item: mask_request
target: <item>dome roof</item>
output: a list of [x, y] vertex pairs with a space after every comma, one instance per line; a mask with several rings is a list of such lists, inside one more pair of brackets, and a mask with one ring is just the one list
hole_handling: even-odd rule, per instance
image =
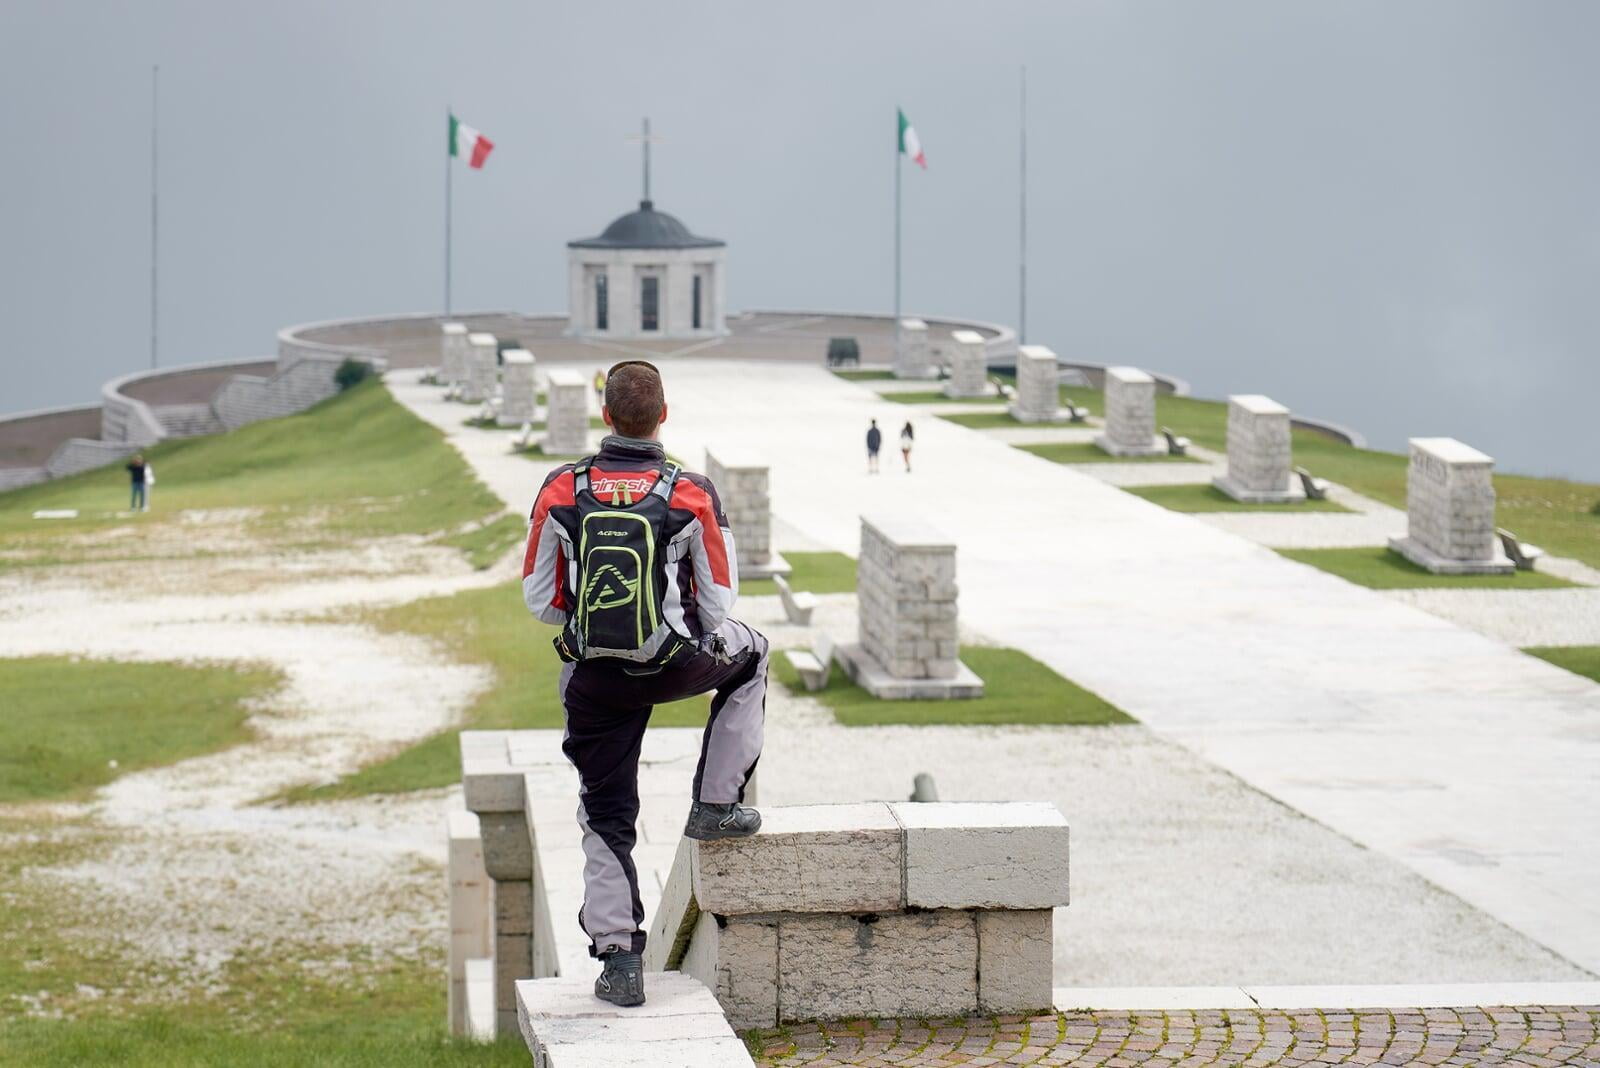
[[652, 200], [641, 200], [639, 209], [617, 218], [599, 236], [568, 242], [568, 248], [628, 249], [664, 249], [722, 247], [726, 243], [718, 239], [695, 236], [676, 216], [655, 210]]

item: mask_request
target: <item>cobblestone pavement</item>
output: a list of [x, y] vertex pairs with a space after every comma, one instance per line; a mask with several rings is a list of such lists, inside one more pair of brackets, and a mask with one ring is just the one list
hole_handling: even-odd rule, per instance
[[1523, 1006], [1498, 1008], [1386, 1010], [1297, 1010], [1099, 1011], [1037, 1016], [938, 1020], [852, 1021], [760, 1032], [755, 1037], [758, 1063], [779, 1066], [921, 1066], [984, 1065], [1229, 1066], [1367, 1064], [1396, 1065], [1600, 1065], [1600, 1007]]

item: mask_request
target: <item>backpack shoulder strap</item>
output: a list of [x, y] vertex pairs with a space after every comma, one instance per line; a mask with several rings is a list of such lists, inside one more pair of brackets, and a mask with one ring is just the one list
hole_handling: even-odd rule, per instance
[[676, 464], [662, 460], [661, 472], [655, 485], [650, 492], [666, 501], [670, 502], [675, 484], [681, 473], [681, 468]]
[[575, 464], [573, 469], [574, 479], [574, 496], [590, 492], [590, 478], [589, 473], [594, 457], [586, 457]]

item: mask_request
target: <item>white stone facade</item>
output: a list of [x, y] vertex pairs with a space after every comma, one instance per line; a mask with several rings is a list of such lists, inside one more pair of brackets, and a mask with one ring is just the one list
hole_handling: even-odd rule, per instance
[[1215, 486], [1233, 499], [1248, 503], [1286, 503], [1303, 499], [1303, 493], [1297, 491], [1292, 476], [1290, 412], [1286, 407], [1262, 395], [1231, 395], [1228, 400], [1227, 445], [1227, 473], [1212, 480]]
[[480, 404], [493, 398], [496, 390], [498, 377], [498, 340], [493, 334], [478, 332], [468, 334], [465, 369], [459, 398], [465, 403]]
[[954, 398], [967, 398], [989, 396], [993, 391], [987, 377], [986, 344], [982, 335], [973, 330], [957, 330], [952, 333], [949, 346], [950, 358], [950, 376], [944, 386], [945, 395]]
[[502, 398], [497, 418], [502, 425], [517, 426], [535, 420], [537, 405], [536, 358], [523, 348], [505, 351], [502, 357]]
[[[761, 832], [748, 839], [683, 844], [694, 889], [689, 904], [664, 926], [689, 936], [680, 958], [662, 961], [707, 983], [737, 1028], [766, 1027], [796, 1020], [1027, 1012], [1051, 1003], [1054, 908], [1068, 902], [1069, 828], [1057, 809], [1050, 804], [866, 803], [769, 809]], [[670, 886], [663, 899], [679, 899]]]
[[1017, 355], [1015, 396], [1008, 410], [1014, 419], [1027, 423], [1063, 421], [1067, 416], [1060, 406], [1060, 370], [1057, 355], [1048, 347], [1037, 345], [1025, 345], [1020, 347]]
[[716, 487], [734, 537], [740, 578], [761, 578], [788, 573], [789, 567], [772, 549], [768, 464], [759, 458], [718, 453], [708, 449], [706, 453], [706, 475]]
[[589, 452], [588, 403], [590, 388], [581, 372], [568, 368], [557, 368], [549, 371], [547, 383], [547, 409], [546, 432], [542, 447], [547, 456], [579, 456]]
[[[687, 339], [726, 336], [726, 247], [623, 249], [568, 247], [570, 334], [574, 336], [625, 339]], [[657, 289], [656, 329], [645, 329], [644, 291], [646, 278], [654, 278]], [[699, 326], [695, 325], [696, 278], [699, 278]], [[599, 279], [603, 278], [605, 312], [602, 323]]]
[[902, 318], [899, 322], [893, 372], [896, 378], [907, 379], [926, 379], [937, 377], [938, 369], [933, 363], [928, 327], [925, 321], [917, 318]]
[[1492, 574], [1513, 572], [1514, 566], [1505, 556], [1495, 533], [1495, 492], [1492, 481], [1493, 458], [1452, 438], [1411, 438], [1407, 479], [1407, 536], [1390, 539], [1390, 546], [1418, 565], [1440, 574]]
[[460, 385], [465, 376], [468, 328], [465, 324], [458, 322], [445, 322], [441, 324], [439, 378], [448, 386]]
[[1159, 455], [1167, 452], [1166, 447], [1156, 442], [1155, 401], [1156, 386], [1154, 379], [1144, 371], [1131, 367], [1115, 366], [1106, 368], [1104, 383], [1104, 432], [1095, 438], [1095, 444], [1107, 453], [1117, 456]]
[[837, 655], [848, 673], [862, 686], [882, 698], [896, 699], [982, 696], [982, 682], [959, 661], [959, 643], [955, 544], [945, 536], [918, 521], [899, 516], [862, 517], [857, 576], [859, 611], [858, 644], [841, 646]]

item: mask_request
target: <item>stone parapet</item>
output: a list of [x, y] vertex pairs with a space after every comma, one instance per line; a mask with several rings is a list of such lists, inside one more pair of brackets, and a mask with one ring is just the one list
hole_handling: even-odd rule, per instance
[[1410, 438], [1410, 457], [1407, 476], [1407, 535], [1390, 540], [1390, 547], [1431, 572], [1446, 574], [1479, 574], [1510, 573], [1515, 567], [1505, 556], [1495, 532], [1495, 492], [1492, 481], [1493, 458], [1452, 438]]
[[708, 449], [706, 453], [706, 475], [715, 485], [733, 534], [741, 578], [762, 578], [789, 572], [789, 567], [772, 549], [768, 463], [762, 458], [736, 455]]
[[952, 333], [948, 347], [949, 355], [950, 376], [944, 386], [945, 395], [954, 398], [969, 398], [989, 396], [994, 391], [987, 377], [987, 350], [985, 340], [981, 334], [971, 330], [957, 330]]
[[1153, 377], [1138, 368], [1115, 366], [1106, 368], [1104, 378], [1104, 410], [1105, 430], [1095, 440], [1095, 444], [1107, 453], [1117, 456], [1158, 455], [1166, 452], [1166, 447], [1156, 442], [1155, 396], [1157, 387]]
[[440, 343], [439, 378], [448, 386], [458, 386], [464, 381], [467, 362], [467, 346], [468, 329], [466, 324], [458, 322], [445, 322], [440, 324]]
[[752, 1068], [753, 1062], [743, 1042], [734, 1033], [717, 1000], [703, 983], [683, 973], [660, 973], [648, 978], [646, 1004], [622, 1009], [594, 998], [591, 978], [565, 977], [517, 982], [518, 1026], [533, 1058], [534, 1068], [744, 1068]]
[[[840, 656], [848, 672], [865, 687], [878, 680], [955, 681], [967, 684], [976, 679], [960, 665], [955, 544], [928, 525], [900, 516], [862, 517], [857, 576], [859, 610], [858, 645], [840, 648]], [[884, 692], [882, 696], [902, 697], [906, 694]]]
[[926, 379], [937, 377], [938, 369], [933, 362], [928, 327], [924, 320], [915, 318], [902, 318], [899, 323], [893, 371], [896, 378], [907, 379]]
[[1245, 503], [1286, 503], [1302, 499], [1291, 473], [1291, 417], [1286, 407], [1262, 395], [1233, 395], [1228, 398], [1227, 446], [1227, 473], [1212, 480], [1215, 486], [1230, 497]]
[[468, 404], [481, 404], [494, 398], [498, 383], [499, 362], [498, 341], [494, 334], [480, 332], [468, 333], [464, 372], [459, 399]]
[[1051, 1003], [1053, 908], [1068, 902], [1069, 828], [1059, 812], [1050, 804], [870, 803], [767, 809], [762, 830], [750, 838], [682, 845], [688, 863], [674, 868], [662, 905], [682, 900], [674, 887], [687, 867], [693, 891], [671, 916], [659, 917], [653, 931], [689, 931], [663, 962], [707, 983], [736, 1028], [767, 1027], [794, 1020], [1026, 1012]]
[[546, 433], [543, 443], [543, 451], [550, 456], [578, 456], [589, 452], [588, 405], [589, 387], [581, 373], [569, 368], [556, 368], [549, 372], [547, 382], [547, 406]]
[[530, 352], [520, 348], [508, 350], [503, 354], [501, 393], [501, 403], [497, 418], [502, 425], [517, 426], [535, 420], [537, 407], [536, 360]]
[[1020, 422], [1031, 423], [1064, 421], [1067, 417], [1060, 404], [1060, 370], [1057, 355], [1048, 347], [1037, 345], [1024, 345], [1019, 348], [1017, 356], [1015, 396], [1009, 408], [1010, 414]]
[[493, 957], [493, 917], [491, 912], [493, 887], [485, 868], [483, 846], [476, 814], [454, 809], [447, 818], [448, 847], [447, 858], [448, 904], [450, 927], [447, 1010], [450, 1034], [469, 1035], [473, 1031], [468, 1011], [467, 966], [468, 960], [487, 960]]

